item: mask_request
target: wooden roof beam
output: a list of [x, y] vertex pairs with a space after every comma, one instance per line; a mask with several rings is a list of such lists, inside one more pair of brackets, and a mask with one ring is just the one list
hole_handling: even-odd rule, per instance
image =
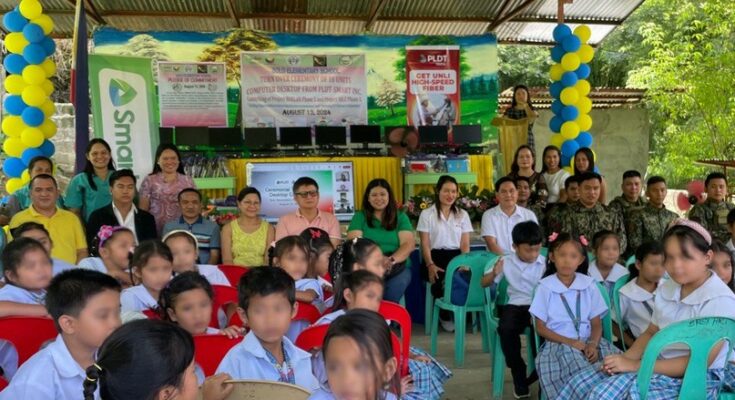
[[370, 12], [364, 27], [364, 31], [370, 31], [382, 10], [386, 4], [388, 0], [372, 0], [370, 7]]
[[237, 15], [234, 5], [233, 0], [223, 0], [230, 16], [233, 22], [233, 26], [236, 28], [240, 28], [241, 27], [240, 22], [240, 20]]
[[514, 9], [510, 11], [505, 15], [496, 19], [488, 26], [487, 31], [490, 32], [494, 30], [498, 27], [505, 22], [510, 20], [510, 19], [514, 18], [525, 10], [533, 4], [537, 0], [527, 0], [518, 6]]

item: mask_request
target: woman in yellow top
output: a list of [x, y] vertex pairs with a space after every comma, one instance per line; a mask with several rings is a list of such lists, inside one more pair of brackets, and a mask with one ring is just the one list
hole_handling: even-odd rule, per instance
[[259, 216], [261, 205], [261, 196], [258, 190], [252, 187], [246, 187], [238, 193], [238, 203], [239, 217], [222, 227], [221, 238], [222, 263], [254, 267], [269, 264], [267, 248], [274, 241], [275, 233], [273, 226]]

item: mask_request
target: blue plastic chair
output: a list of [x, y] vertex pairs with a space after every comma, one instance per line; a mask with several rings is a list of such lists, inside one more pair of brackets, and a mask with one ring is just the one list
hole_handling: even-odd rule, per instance
[[[455, 327], [455, 366], [462, 366], [464, 361], [464, 342], [466, 331], [466, 316], [468, 312], [479, 312], [480, 327], [482, 336], [483, 348], [489, 348], [488, 323], [486, 313], [487, 299], [484, 291], [481, 286], [481, 279], [486, 268], [496, 263], [498, 256], [488, 251], [474, 251], [456, 256], [448, 265], [445, 277], [444, 297], [435, 299], [431, 324], [431, 354], [436, 355], [439, 319], [439, 310], [445, 310], [452, 311], [454, 315]], [[471, 275], [465, 304], [459, 305], [452, 303], [452, 291], [455, 274], [462, 267], [471, 270]]]
[[623, 338], [624, 336], [623, 332], [626, 327], [624, 322], [621, 317], [620, 294], [620, 289], [628, 283], [628, 277], [630, 276], [626, 275], [617, 280], [613, 288], [613, 292], [612, 303], [613, 309], [618, 320], [617, 322], [618, 326], [622, 331], [615, 333], [619, 335], [618, 337], [622, 343], [623, 351], [627, 351], [627, 346], [626, 346]]
[[635, 264], [636, 260], [635, 255], [632, 255], [627, 259], [625, 263], [625, 267], [628, 268], [632, 265]]
[[[679, 394], [679, 399], [704, 399], [706, 395], [706, 378], [709, 353], [713, 347], [724, 339], [730, 343], [730, 355], [732, 351], [732, 346], [735, 342], [735, 320], [721, 317], [707, 317], [683, 321], [672, 324], [656, 333], [649, 342], [644, 352], [637, 378], [638, 387], [641, 400], [646, 400], [651, 378], [657, 357], [664, 348], [675, 343], [684, 343], [689, 347], [691, 352], [688, 364], [684, 374], [682, 385]], [[728, 394], [719, 398], [730, 398]]]

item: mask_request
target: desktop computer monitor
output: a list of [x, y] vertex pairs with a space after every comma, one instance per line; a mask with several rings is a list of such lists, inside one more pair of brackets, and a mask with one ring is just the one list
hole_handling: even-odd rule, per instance
[[239, 127], [233, 127], [229, 128], [209, 128], [209, 144], [213, 146], [222, 147], [242, 147], [244, 143], [242, 133]]
[[350, 125], [350, 143], [382, 143], [381, 136], [381, 130], [379, 125]]
[[454, 125], [452, 128], [454, 144], [461, 145], [477, 144], [482, 143], [482, 130], [480, 125]]
[[419, 126], [419, 137], [421, 144], [448, 144], [448, 126]]
[[193, 146], [205, 146], [209, 145], [209, 127], [176, 127], [174, 131], [175, 133], [175, 141], [176, 145]]
[[311, 128], [309, 127], [280, 127], [280, 146], [312, 146]]
[[337, 145], [346, 145], [346, 127], [342, 126], [315, 126], [315, 141], [316, 145], [322, 146]]
[[244, 134], [245, 146], [251, 149], [275, 149], [278, 143], [277, 136], [277, 132], [276, 128], [264, 127], [266, 128], [244, 128]]
[[171, 127], [159, 127], [159, 143], [162, 144], [173, 144], [174, 142], [174, 129]]

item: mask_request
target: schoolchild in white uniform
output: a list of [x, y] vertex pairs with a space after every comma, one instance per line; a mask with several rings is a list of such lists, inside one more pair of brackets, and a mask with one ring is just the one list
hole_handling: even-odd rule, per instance
[[712, 249], [714, 253], [713, 260], [711, 266], [712, 270], [723, 280], [723, 282], [735, 292], [735, 253], [731, 252], [729, 248], [720, 242], [715, 240], [712, 245]]
[[612, 293], [615, 283], [620, 279], [629, 274], [629, 271], [617, 262], [620, 257], [620, 240], [617, 234], [611, 231], [603, 230], [595, 234], [592, 241], [595, 257], [595, 261], [590, 262], [588, 274], [596, 281], [601, 283], [607, 290], [609, 298], [612, 301]]
[[217, 373], [226, 372], [235, 379], [251, 379], [284, 382], [297, 385], [311, 392], [318, 389], [319, 385], [312, 372], [311, 361], [311, 354], [298, 348], [285, 336], [291, 323], [291, 319], [296, 313], [295, 287], [292, 278], [282, 269], [275, 267], [261, 267], [250, 270], [240, 281], [238, 315], [252, 329], [242, 341], [231, 349], [220, 363]]
[[[53, 242], [47, 229], [42, 224], [35, 222], [26, 222], [11, 230], [12, 238], [26, 237], [34, 239], [41, 243], [50, 255], [53, 247]], [[53, 276], [55, 276], [64, 271], [76, 267], [64, 260], [52, 257]]]
[[81, 268], [92, 269], [112, 276], [120, 282], [124, 289], [133, 285], [130, 270], [130, 261], [136, 245], [136, 236], [128, 227], [103, 225], [100, 229], [95, 238], [93, 245], [93, 251], [99, 257], [89, 257], [81, 260], [78, 265]]
[[576, 238], [566, 233], [553, 234], [549, 239], [549, 255], [545, 277], [539, 283], [529, 311], [534, 316], [538, 335], [546, 340], [536, 358], [536, 367], [541, 389], [548, 399], [556, 399], [565, 382], [580, 371], [599, 368], [602, 357], [619, 352], [609, 341], [602, 337], [602, 317], [609, 311], [594, 279], [586, 275], [588, 264], [585, 237]]
[[[7, 388], [0, 393], [0, 400], [79, 400], [86, 375], [85, 369], [94, 364], [94, 354], [104, 341], [120, 324], [120, 284], [110, 276], [94, 271], [83, 269], [74, 269], [62, 273], [52, 280], [45, 298], [45, 303], [50, 315], [54, 320], [59, 334], [55, 340], [24, 363], [19, 369]], [[100, 397], [95, 393], [95, 399]]]
[[529, 310], [533, 294], [546, 269], [546, 258], [539, 254], [543, 238], [539, 225], [531, 220], [517, 224], [512, 230], [514, 253], [505, 256], [483, 276], [482, 285], [487, 286], [506, 280], [508, 284], [508, 303], [499, 307], [500, 314], [498, 332], [501, 346], [507, 365], [511, 370], [514, 384], [514, 397], [519, 398], [525, 398], [530, 395], [528, 386], [535, 380], [534, 376], [526, 377], [526, 365], [521, 355], [521, 342], [520, 337], [526, 328], [532, 328], [531, 317]]
[[170, 249], [173, 256], [173, 266], [174, 274], [179, 274], [188, 271], [195, 271], [203, 276], [213, 285], [231, 286], [231, 285], [225, 274], [214, 265], [202, 264], [197, 264], [197, 259], [199, 255], [198, 242], [194, 234], [185, 230], [175, 230], [170, 232], [163, 237], [163, 241]]
[[173, 257], [169, 248], [162, 242], [155, 240], [149, 240], [140, 243], [134, 252], [131, 267], [136, 286], [124, 289], [121, 295], [121, 312], [134, 311], [144, 311], [148, 309], [155, 309], [158, 305], [161, 290], [165, 287], [172, 278], [173, 268]]
[[[663, 237], [666, 269], [670, 276], [656, 290], [651, 323], [624, 354], [613, 355], [605, 358], [601, 370], [582, 372], [569, 381], [558, 398], [571, 399], [619, 399], [637, 395], [636, 379], [642, 356], [647, 344], [655, 333], [673, 323], [700, 317], [735, 317], [735, 295], [709, 268], [713, 253], [711, 249], [712, 239], [710, 233], [696, 222], [680, 219], [673, 222]], [[677, 398], [688, 361], [689, 350], [686, 345], [677, 344], [666, 347], [660, 354], [655, 367], [661, 373], [653, 373], [647, 397], [655, 400]], [[728, 345], [723, 343], [714, 347], [717, 355], [707, 372], [707, 399], [716, 399], [724, 374]]]

